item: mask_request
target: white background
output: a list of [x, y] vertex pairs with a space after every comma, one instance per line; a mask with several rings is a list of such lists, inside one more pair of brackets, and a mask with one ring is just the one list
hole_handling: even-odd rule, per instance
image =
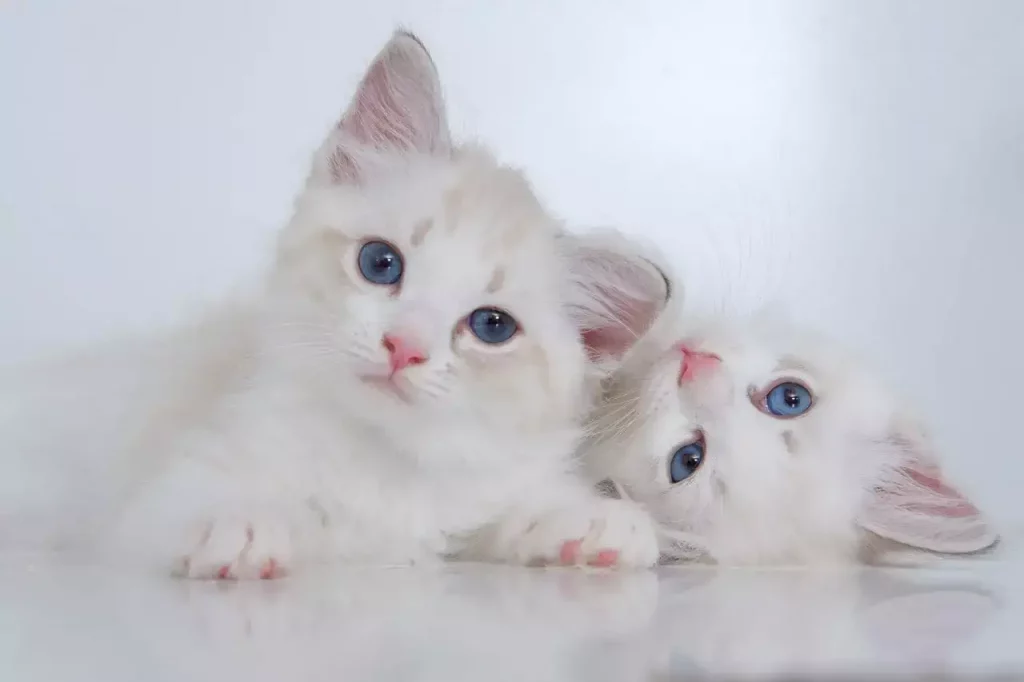
[[720, 3], [671, 0], [535, 0], [459, 2], [447, 0], [0, 0], [0, 359], [17, 362], [45, 350], [174, 321], [250, 277], [269, 253], [270, 238], [286, 217], [312, 151], [346, 103], [361, 72], [398, 22], [418, 32], [434, 53], [446, 89], [454, 131], [489, 142], [507, 161], [524, 166], [554, 210], [576, 224], [611, 223], [658, 240], [679, 265], [694, 301], [741, 310], [764, 301], [783, 301], [793, 313], [861, 350], [930, 417], [953, 469], [998, 519], [1024, 518], [1019, 404], [1024, 378], [1024, 320], [1018, 300], [1024, 272], [1024, 2], [872, 0]]

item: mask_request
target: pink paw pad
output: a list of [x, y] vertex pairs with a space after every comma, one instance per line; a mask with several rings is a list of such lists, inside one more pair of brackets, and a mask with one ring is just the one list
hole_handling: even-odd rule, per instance
[[619, 556], [619, 550], [606, 549], [604, 550], [600, 550], [597, 554], [588, 564], [595, 567], [610, 567], [617, 564]]
[[560, 550], [559, 559], [560, 564], [565, 565], [574, 565], [578, 560], [581, 552], [582, 540], [570, 540], [564, 542]]
[[217, 573], [217, 578], [223, 580], [229, 579], [233, 579], [234, 577], [232, 574], [230, 565], [224, 565], [220, 567]]
[[269, 558], [260, 570], [259, 578], [266, 580], [280, 578], [284, 576], [284, 571], [278, 562], [274, 558]]

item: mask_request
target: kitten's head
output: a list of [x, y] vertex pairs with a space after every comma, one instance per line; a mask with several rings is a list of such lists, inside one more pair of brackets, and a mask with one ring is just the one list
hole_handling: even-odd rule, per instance
[[853, 360], [820, 338], [766, 320], [686, 322], [667, 316], [630, 353], [608, 384], [605, 403], [594, 413], [588, 459], [596, 474], [614, 479], [626, 494], [647, 506], [666, 530], [665, 554], [681, 557], [701, 556], [724, 563], [810, 562], [852, 559], [878, 536], [917, 548], [950, 553], [976, 552], [997, 539], [977, 509], [944, 479], [931, 439], [906, 414], [891, 393], [857, 367]]
[[499, 427], [567, 426], [584, 411], [587, 354], [620, 356], [662, 308], [667, 292], [662, 273], [620, 236], [568, 234], [545, 210], [520, 172], [498, 164], [484, 149], [451, 145], [438, 76], [428, 52], [416, 37], [399, 31], [372, 62], [347, 110], [320, 149], [292, 221], [281, 236], [273, 288], [281, 300], [280, 350], [312, 368], [350, 412], [393, 433], [419, 437], [417, 427], [456, 427], [457, 431]]

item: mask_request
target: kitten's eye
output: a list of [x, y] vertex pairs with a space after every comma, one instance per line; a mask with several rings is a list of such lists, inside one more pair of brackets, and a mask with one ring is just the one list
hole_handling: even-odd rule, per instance
[[768, 391], [763, 400], [763, 405], [758, 405], [759, 409], [779, 418], [790, 418], [799, 416], [807, 412], [812, 406], [814, 401], [810, 390], [801, 383], [794, 381], [786, 381], [776, 385]]
[[488, 344], [499, 344], [510, 340], [519, 330], [518, 324], [512, 316], [501, 310], [493, 308], [480, 308], [473, 311], [468, 318], [468, 325], [476, 337]]
[[361, 248], [358, 255], [358, 264], [360, 272], [365, 279], [373, 284], [384, 285], [393, 285], [398, 283], [401, 279], [404, 267], [402, 258], [397, 249], [384, 241], [375, 240], [366, 242]]
[[669, 461], [669, 478], [671, 483], [675, 484], [687, 479], [697, 471], [704, 461], [706, 446], [703, 435], [696, 440], [683, 445], [673, 452]]

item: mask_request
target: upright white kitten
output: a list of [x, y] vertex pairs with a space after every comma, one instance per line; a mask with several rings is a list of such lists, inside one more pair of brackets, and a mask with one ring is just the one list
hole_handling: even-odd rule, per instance
[[588, 356], [619, 355], [660, 310], [667, 294], [661, 273], [619, 237], [570, 235], [543, 209], [520, 173], [498, 164], [482, 149], [451, 146], [436, 69], [423, 45], [409, 33], [396, 33], [369, 68], [348, 110], [322, 147], [290, 223], [280, 235], [277, 259], [266, 285], [256, 296], [223, 309], [192, 329], [110, 348], [40, 373], [30, 373], [0, 396], [0, 529], [5, 542], [97, 546], [174, 566], [189, 577], [275, 577], [308, 560], [422, 561], [450, 555], [498, 561], [651, 565], [658, 558], [654, 528], [633, 504], [599, 498], [576, 474], [572, 457], [588, 401]]
[[932, 440], [884, 387], [829, 342], [767, 318], [691, 320], [667, 313], [627, 355], [619, 371], [608, 382], [605, 402], [594, 412], [585, 454], [594, 479], [611, 478], [625, 496], [643, 504], [662, 526], [662, 554], [675, 558], [698, 558], [723, 563], [787, 563], [832, 562], [871, 558], [872, 550], [891, 549], [894, 544], [945, 553], [970, 553], [990, 546], [998, 539], [977, 508], [945, 480]]

